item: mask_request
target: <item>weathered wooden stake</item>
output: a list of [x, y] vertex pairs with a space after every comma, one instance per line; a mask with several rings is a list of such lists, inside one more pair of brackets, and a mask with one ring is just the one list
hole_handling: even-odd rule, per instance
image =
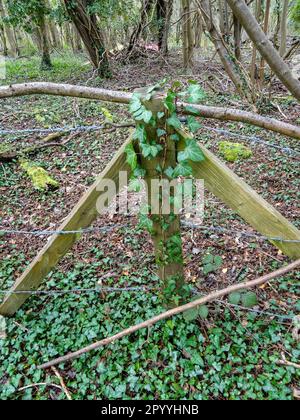
[[[179, 214], [176, 214], [174, 200], [175, 191], [174, 184], [171, 190], [168, 188], [164, 189], [163, 185], [170, 186], [170, 180], [165, 174], [165, 170], [170, 167], [176, 168], [177, 156], [176, 143], [170, 139], [170, 135], [173, 134], [172, 130], [167, 126], [166, 121], [168, 116], [166, 108], [164, 106], [164, 93], [158, 93], [149, 101], [143, 101], [146, 108], [151, 111], [156, 121], [155, 128], [150, 124], [146, 125], [147, 141], [156, 143], [161, 145], [163, 149], [156, 158], [146, 159], [141, 155], [140, 161], [142, 168], [147, 171], [145, 179], [148, 191], [148, 204], [150, 211], [150, 216], [153, 222], [153, 232], [152, 237], [155, 249], [156, 262], [159, 268], [158, 274], [163, 284], [163, 292], [167, 305], [177, 304], [181, 300], [183, 292], [184, 277], [183, 254], [180, 229], [180, 219]], [[159, 129], [166, 131], [166, 135], [161, 137], [157, 134]], [[141, 89], [136, 92], [146, 96], [146, 90]], [[164, 117], [158, 118], [158, 113], [165, 113]], [[167, 211], [168, 204], [170, 204], [170, 211]], [[160, 189], [156, 188], [158, 183], [160, 183]], [[171, 202], [166, 203], [171, 197]], [[153, 215], [154, 208], [157, 209]]]

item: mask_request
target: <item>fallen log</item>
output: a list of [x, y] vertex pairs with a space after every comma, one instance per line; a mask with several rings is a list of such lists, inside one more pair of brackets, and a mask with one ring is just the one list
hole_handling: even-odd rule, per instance
[[[19, 84], [8, 86], [4, 86], [0, 87], [0, 99], [30, 95], [50, 95], [81, 98], [90, 99], [123, 104], [129, 104], [132, 97], [132, 93], [115, 91], [96, 88], [63, 84], [59, 84], [44, 82], [36, 82], [32, 83]], [[225, 121], [234, 121], [249, 124], [288, 136], [293, 138], [300, 139], [300, 127], [271, 118], [261, 116], [257, 114], [240, 110], [202, 105], [193, 105], [193, 108], [197, 109], [199, 118], [200, 117]], [[178, 105], [183, 113], [190, 114], [187, 107], [191, 104], [179, 103]]]

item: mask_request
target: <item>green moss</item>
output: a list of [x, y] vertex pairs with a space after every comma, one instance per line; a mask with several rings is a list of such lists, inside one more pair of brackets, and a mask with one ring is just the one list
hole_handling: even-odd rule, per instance
[[35, 188], [36, 189], [40, 191], [44, 191], [49, 189], [50, 188], [54, 189], [59, 187], [59, 183], [57, 181], [50, 177], [50, 176], [46, 170], [36, 165], [32, 162], [28, 161], [24, 159], [20, 159], [19, 162], [21, 167], [27, 174], [30, 178]]
[[220, 142], [219, 146], [219, 150], [222, 156], [229, 162], [234, 162], [241, 159], [248, 159], [252, 157], [253, 153], [250, 149], [243, 145], [238, 143], [224, 142]]
[[0, 154], [3, 154], [11, 151], [11, 149], [9, 145], [5, 143], [0, 143]]

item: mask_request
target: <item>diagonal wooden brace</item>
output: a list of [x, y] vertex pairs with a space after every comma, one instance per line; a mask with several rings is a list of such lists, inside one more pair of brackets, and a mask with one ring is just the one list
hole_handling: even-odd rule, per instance
[[[126, 161], [125, 147], [132, 141], [131, 137], [120, 149], [115, 156], [95, 182], [84, 195], [66, 219], [57, 230], [60, 231], [74, 231], [88, 228], [99, 216], [99, 206], [96, 207], [98, 200], [104, 193], [99, 187], [103, 180], [110, 180], [114, 181], [117, 188], [117, 193], [120, 188], [119, 181], [119, 174], [122, 170], [130, 174], [130, 168]], [[71, 248], [77, 240], [77, 234], [71, 234], [61, 235], [55, 234], [49, 241], [33, 261], [23, 274], [16, 282], [11, 291], [12, 292], [37, 290], [46, 277]], [[29, 294], [9, 294], [0, 306], [0, 314], [4, 316], [12, 316], [30, 296]]]
[[[194, 176], [199, 179], [204, 179], [206, 188], [238, 214], [248, 223], [261, 234], [270, 238], [283, 238], [289, 240], [300, 240], [300, 231], [271, 205], [257, 193], [244, 181], [232, 171], [218, 158], [204, 147], [200, 145], [205, 157], [205, 161], [200, 163], [192, 163]], [[286, 255], [293, 259], [300, 259], [300, 243], [293, 243], [276, 241], [272, 243], [281, 250]], [[183, 139], [191, 138], [191, 134], [183, 130], [177, 130], [180, 135]], [[180, 150], [184, 150], [184, 139], [179, 145]]]

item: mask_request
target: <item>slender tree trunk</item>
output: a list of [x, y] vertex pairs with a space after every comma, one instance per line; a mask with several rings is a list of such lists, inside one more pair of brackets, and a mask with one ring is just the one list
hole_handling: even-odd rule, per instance
[[71, 2], [68, 0], [64, 0], [68, 13], [77, 29], [88, 52], [91, 62], [98, 71], [99, 77], [110, 77], [111, 75], [109, 62], [107, 52], [105, 48], [103, 35], [98, 26], [96, 15], [90, 14], [88, 10], [94, 1], [90, 0], [75, 0]]
[[44, 15], [41, 15], [39, 19], [39, 23], [38, 30], [39, 35], [41, 44], [41, 52], [42, 56], [41, 67], [42, 70], [49, 70], [52, 68], [52, 64], [50, 54], [50, 47], [48, 34], [46, 20]]
[[196, 48], [200, 48], [202, 43], [203, 28], [203, 24], [202, 17], [200, 12], [201, 11], [197, 12], [196, 20], [195, 39], [195, 46]]
[[250, 38], [255, 44], [257, 48], [266, 61], [277, 76], [298, 101], [300, 101], [300, 82], [294, 78], [290, 70], [266, 36], [264, 32], [247, 6], [244, 0], [227, 0], [227, 1], [237, 18], [238, 18], [248, 34]]
[[[270, 19], [271, 4], [271, 0], [266, 0], [265, 16], [264, 23], [264, 32], [268, 38], [269, 23]], [[263, 57], [261, 58], [260, 71], [260, 80], [262, 86], [264, 84], [265, 74], [265, 61]]]
[[192, 28], [191, 21], [192, 23], [190, 12], [190, 0], [182, 0], [183, 23], [182, 25], [183, 41], [183, 57], [184, 65], [185, 69], [190, 69], [193, 65], [193, 47], [194, 45], [192, 33]]
[[241, 51], [242, 33], [242, 27], [240, 24], [240, 23], [236, 17], [234, 15], [233, 25], [234, 23], [234, 36], [235, 52], [235, 56], [238, 61], [241, 61]]
[[130, 54], [136, 45], [148, 22], [148, 17], [150, 13], [153, 6], [154, 0], [143, 0], [143, 5], [142, 7], [140, 21], [138, 25], [133, 32], [130, 39], [128, 48], [127, 53]]
[[283, 57], [286, 51], [287, 47], [287, 20], [288, 16], [289, 0], [283, 0], [283, 5], [281, 21], [280, 30], [280, 40], [281, 38], [280, 47], [280, 55]]
[[208, 32], [209, 32], [211, 40], [214, 43], [216, 50], [225, 69], [225, 70], [241, 96], [245, 98], [249, 101], [251, 101], [251, 97], [249, 94], [250, 89], [246, 81], [242, 79], [238, 71], [238, 65], [232, 61], [231, 56], [226, 47], [225, 48], [225, 43], [220, 33], [219, 33], [210, 9], [208, 0], [196, 0], [197, 3], [201, 11]]
[[2, 42], [3, 48], [3, 54], [5, 57], [8, 56], [8, 49], [6, 37], [5, 31], [4, 29], [4, 25], [1, 25], [0, 23], [0, 38]]
[[224, 37], [225, 33], [225, 19], [224, 4], [224, 0], [218, 0], [219, 16], [219, 26], [222, 37]]
[[[7, 39], [10, 48], [10, 52], [13, 57], [17, 57], [19, 54], [19, 50], [14, 33], [13, 29], [10, 25], [5, 23], [3, 26], [4, 26], [4, 32], [6, 36], [6, 41]], [[6, 18], [6, 12], [3, 0], [0, 0], [0, 17], [4, 18], [5, 16]]]
[[82, 42], [81, 39], [80, 35], [77, 30], [77, 29], [73, 24], [73, 34], [74, 40], [75, 52], [82, 52], [83, 50]]
[[173, 11], [173, 0], [157, 0], [157, 9], [158, 31], [158, 42], [159, 50], [164, 54], [168, 54], [168, 40], [170, 28], [171, 19]]
[[[256, 82], [258, 78], [257, 63], [256, 64], [257, 56], [257, 49], [255, 43], [253, 43], [252, 61], [251, 64], [251, 81], [253, 89], [253, 93], [255, 92], [255, 88]], [[262, 6], [262, 1], [260, 0], [256, 0], [256, 20], [260, 25]]]

